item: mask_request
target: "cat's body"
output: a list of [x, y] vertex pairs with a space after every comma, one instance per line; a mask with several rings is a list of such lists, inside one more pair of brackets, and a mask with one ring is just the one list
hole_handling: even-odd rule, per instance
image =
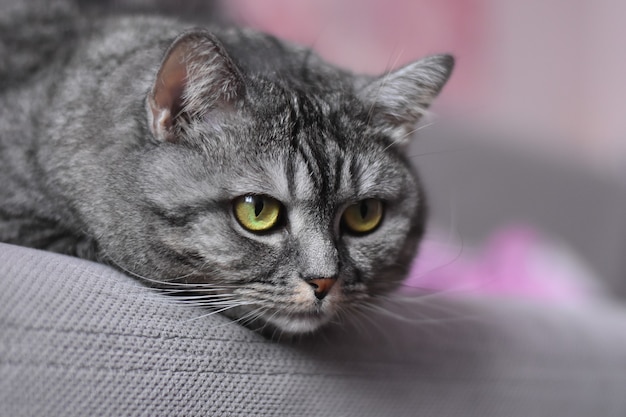
[[[357, 77], [326, 64], [312, 52], [252, 31], [235, 29], [193, 30], [186, 24], [159, 17], [125, 17], [86, 19], [71, 11], [63, 16], [75, 16], [54, 35], [65, 40], [43, 58], [32, 54], [28, 45], [4, 44], [0, 53], [15, 54], [0, 70], [5, 82], [0, 84], [0, 241], [42, 248], [110, 263], [135, 275], [191, 291], [202, 290], [207, 305], [226, 309], [233, 317], [290, 332], [312, 331], [342, 310], [393, 288], [406, 272], [423, 231], [425, 210], [422, 191], [400, 144], [447, 79], [452, 63], [448, 56], [432, 57], [380, 78]], [[277, 214], [266, 224], [258, 223], [271, 207]]]

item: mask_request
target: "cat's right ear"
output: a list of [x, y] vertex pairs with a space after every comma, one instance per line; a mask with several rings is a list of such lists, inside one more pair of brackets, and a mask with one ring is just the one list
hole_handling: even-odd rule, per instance
[[176, 142], [181, 128], [192, 119], [205, 116], [210, 112], [222, 107], [227, 107], [241, 93], [243, 82], [240, 73], [218, 40], [211, 34], [205, 31], [193, 31], [182, 34], [174, 41], [167, 51], [158, 71], [152, 88], [147, 99], [147, 107], [149, 126], [155, 138], [163, 141]]
[[361, 96], [370, 107], [370, 125], [377, 127], [397, 144], [407, 144], [416, 125], [446, 83], [450, 76], [454, 65], [454, 58], [449, 55], [434, 55], [414, 62], [366, 83], [360, 90]]

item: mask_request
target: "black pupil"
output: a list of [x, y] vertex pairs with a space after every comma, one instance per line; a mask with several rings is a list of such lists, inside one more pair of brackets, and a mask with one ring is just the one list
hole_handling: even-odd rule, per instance
[[360, 214], [363, 219], [367, 218], [368, 210], [368, 205], [364, 202], [363, 201], [360, 205]]
[[254, 206], [255, 212], [255, 216], [258, 217], [261, 212], [262, 212], [264, 207], [264, 203], [262, 198], [257, 198]]

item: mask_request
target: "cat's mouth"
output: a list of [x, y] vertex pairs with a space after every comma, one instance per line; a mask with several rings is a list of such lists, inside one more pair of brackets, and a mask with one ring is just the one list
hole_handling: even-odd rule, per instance
[[283, 304], [279, 301], [274, 301], [272, 308], [266, 309], [257, 317], [268, 327], [274, 328], [283, 333], [294, 334], [308, 333], [313, 332], [329, 322], [335, 314], [339, 303], [342, 298], [341, 293], [341, 285], [336, 284], [326, 290], [326, 293], [321, 297], [315, 293], [315, 289], [309, 284], [304, 281], [300, 281], [298, 285], [291, 296]]

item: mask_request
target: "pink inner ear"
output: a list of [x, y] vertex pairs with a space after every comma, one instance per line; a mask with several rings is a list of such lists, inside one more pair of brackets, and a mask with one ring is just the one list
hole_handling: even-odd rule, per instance
[[153, 94], [154, 100], [158, 107], [162, 108], [166, 108], [170, 110], [171, 114], [176, 115], [180, 109], [182, 102], [182, 96], [187, 76], [187, 70], [183, 53], [180, 49], [186, 48], [175, 48], [169, 55], [159, 71]]
[[187, 69], [184, 57], [186, 50], [185, 45], [179, 45], [170, 52], [160, 68], [152, 93], [150, 103], [153, 119], [152, 127], [153, 133], [156, 137], [172, 140], [171, 129], [173, 124], [173, 120], [182, 109], [182, 98], [187, 80]]
[[151, 120], [151, 129], [155, 138], [175, 143], [179, 138], [175, 134], [180, 121], [179, 114], [184, 112], [191, 118], [202, 117], [213, 111], [227, 108], [238, 95], [243, 85], [238, 70], [216, 39], [206, 32], [190, 32], [180, 36], [172, 45], [168, 51], [157, 74], [156, 79], [148, 100], [148, 116]]

